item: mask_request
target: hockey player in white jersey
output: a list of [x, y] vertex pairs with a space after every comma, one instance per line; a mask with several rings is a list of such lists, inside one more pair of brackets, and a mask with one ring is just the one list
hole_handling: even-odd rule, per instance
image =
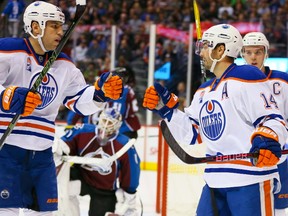
[[[270, 81], [270, 86], [272, 90], [273, 96], [277, 100], [277, 105], [279, 109], [287, 123], [288, 117], [288, 98], [287, 94], [288, 90], [288, 75], [287, 73], [275, 70], [271, 70], [268, 66], [264, 66], [266, 58], [268, 58], [269, 44], [268, 40], [263, 33], [259, 32], [250, 32], [243, 37], [243, 47], [241, 51], [241, 55], [245, 60], [247, 64], [253, 65], [257, 67], [267, 76]], [[285, 216], [285, 210], [288, 206], [288, 165], [287, 156], [283, 155], [278, 163], [279, 174], [280, 176], [281, 188], [280, 192], [274, 195], [275, 215], [278, 216]], [[267, 101], [267, 103], [273, 104], [273, 101]]]
[[11, 134], [7, 138], [3, 147], [0, 152], [0, 215], [18, 215], [18, 208], [25, 208], [24, 212], [34, 215], [52, 215], [52, 211], [57, 210], [57, 188], [55, 167], [51, 147], [53, 142], [55, 129], [55, 119], [58, 113], [59, 106], [63, 103], [71, 110], [80, 114], [89, 115], [101, 109], [103, 102], [113, 99], [118, 99], [122, 92], [123, 85], [120, 77], [111, 73], [105, 73], [95, 82], [95, 86], [86, 85], [82, 73], [65, 54], [61, 53], [51, 66], [35, 94], [29, 90], [42, 70], [46, 62], [59, 43], [63, 35], [62, 25], [66, 22], [64, 15], [60, 9], [52, 4], [40, 1], [35, 1], [28, 6], [24, 13], [24, 29], [28, 34], [28, 38], [0, 38], [0, 137], [4, 133], [15, 114], [22, 115]]
[[[144, 97], [143, 106], [159, 114], [166, 122], [174, 137], [179, 143], [196, 144], [202, 141], [207, 144], [206, 155], [225, 155], [250, 152], [259, 152], [259, 157], [255, 160], [241, 160], [211, 163], [207, 164], [204, 174], [205, 184], [197, 208], [197, 216], [211, 216], [215, 215], [228, 216], [255, 216], [274, 215], [273, 192], [277, 190], [279, 179], [277, 164], [281, 155], [281, 150], [287, 138], [287, 132], [284, 120], [278, 110], [276, 100], [274, 100], [265, 75], [256, 67], [248, 65], [238, 66], [234, 63], [234, 59], [238, 56], [243, 44], [241, 35], [236, 28], [228, 24], [221, 24], [213, 26], [203, 33], [202, 41], [198, 42], [198, 52], [204, 63], [204, 67], [214, 73], [216, 77], [202, 84], [196, 92], [190, 106], [181, 111], [177, 109], [178, 98], [164, 87], [157, 83], [147, 88]], [[272, 101], [275, 103], [266, 103]]]

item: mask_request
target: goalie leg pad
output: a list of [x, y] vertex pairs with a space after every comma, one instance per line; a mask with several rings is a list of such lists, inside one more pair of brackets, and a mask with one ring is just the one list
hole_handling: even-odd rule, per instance
[[68, 184], [69, 192], [69, 196], [76, 196], [80, 194], [81, 188], [81, 181], [79, 180], [72, 180], [74, 181], [70, 181]]

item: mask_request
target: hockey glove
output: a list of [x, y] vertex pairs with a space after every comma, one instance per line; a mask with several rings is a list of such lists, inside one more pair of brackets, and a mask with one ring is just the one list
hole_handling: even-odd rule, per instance
[[103, 73], [96, 81], [94, 85], [95, 87], [94, 100], [98, 101], [99, 102], [104, 102], [110, 99], [116, 100], [119, 99], [122, 93], [123, 89], [123, 83], [121, 77], [117, 75], [113, 75], [113, 73], [109, 72], [105, 72], [107, 73]]
[[1, 93], [1, 98], [2, 102], [0, 103], [0, 107], [3, 112], [20, 114], [23, 116], [27, 116], [31, 114], [33, 114], [32, 113], [36, 107], [42, 103], [41, 98], [41, 96], [37, 93], [31, 92], [28, 88], [13, 86], [11, 86], [7, 88]]
[[69, 155], [70, 151], [70, 147], [60, 138], [56, 137], [54, 137], [54, 141], [52, 147], [53, 156], [56, 167], [63, 163], [62, 156], [65, 155]]
[[168, 121], [170, 121], [172, 117], [173, 111], [174, 109], [178, 107], [179, 103], [179, 101], [178, 97], [174, 94], [169, 92], [167, 88], [164, 87], [160, 84], [155, 82], [154, 85], [146, 89], [143, 102], [143, 107], [147, 108], [153, 111], [155, 111], [163, 118], [167, 118]]
[[255, 166], [260, 167], [269, 166], [273, 166], [277, 164], [281, 156], [281, 146], [278, 141], [278, 137], [276, 133], [272, 130], [270, 128], [264, 127], [259, 127], [253, 134], [251, 138], [252, 142], [252, 147], [250, 150], [251, 153], [259, 153], [259, 157], [255, 159], [251, 159], [252, 164]]
[[138, 215], [137, 211], [136, 198], [136, 194], [138, 193], [130, 194], [128, 193], [123, 190], [123, 189], [120, 188], [116, 190], [116, 194], [117, 202], [115, 206], [115, 212], [114, 214], [121, 216], [136, 216]]

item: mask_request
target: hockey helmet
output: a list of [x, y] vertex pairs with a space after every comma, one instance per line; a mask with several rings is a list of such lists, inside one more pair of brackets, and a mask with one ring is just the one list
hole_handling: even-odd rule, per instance
[[264, 46], [266, 51], [267, 52], [269, 48], [269, 43], [266, 37], [263, 33], [259, 32], [250, 32], [245, 35], [243, 39], [243, 46]]
[[40, 24], [39, 25], [42, 30], [42, 34], [40, 36], [41, 38], [44, 34], [44, 31], [46, 24], [47, 21], [56, 21], [60, 22], [64, 24], [65, 20], [65, 16], [61, 10], [61, 9], [54, 5], [46, 2], [40, 1], [36, 1], [32, 3], [26, 8], [26, 9], [23, 16], [24, 25], [24, 29], [26, 33], [29, 33], [32, 37], [36, 38], [32, 33], [32, 26], [31, 28], [32, 21], [36, 21]]
[[200, 54], [201, 48], [201, 44], [207, 44], [211, 51], [212, 50], [219, 44], [225, 44], [225, 51], [224, 56], [227, 56], [226, 55], [230, 57], [237, 58], [243, 46], [242, 37], [238, 30], [233, 26], [229, 24], [220, 24], [211, 27], [204, 32], [202, 38], [202, 40], [198, 42], [198, 49], [197, 54]]
[[100, 145], [105, 145], [107, 142], [109, 140], [116, 136], [118, 133], [122, 123], [122, 116], [116, 109], [112, 108], [105, 108], [101, 113], [99, 117], [98, 128], [98, 141], [100, 141]]

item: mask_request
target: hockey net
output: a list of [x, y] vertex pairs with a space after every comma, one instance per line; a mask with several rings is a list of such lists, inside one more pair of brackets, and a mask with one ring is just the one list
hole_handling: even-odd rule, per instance
[[[188, 165], [182, 162], [171, 150], [165, 141], [159, 127], [158, 152], [157, 184], [156, 205], [156, 212], [161, 214], [163, 216], [196, 215], [196, 209], [204, 183], [203, 176], [205, 165], [206, 164]], [[205, 155], [205, 144], [195, 145], [185, 148], [185, 151], [196, 157], [200, 157]]]

